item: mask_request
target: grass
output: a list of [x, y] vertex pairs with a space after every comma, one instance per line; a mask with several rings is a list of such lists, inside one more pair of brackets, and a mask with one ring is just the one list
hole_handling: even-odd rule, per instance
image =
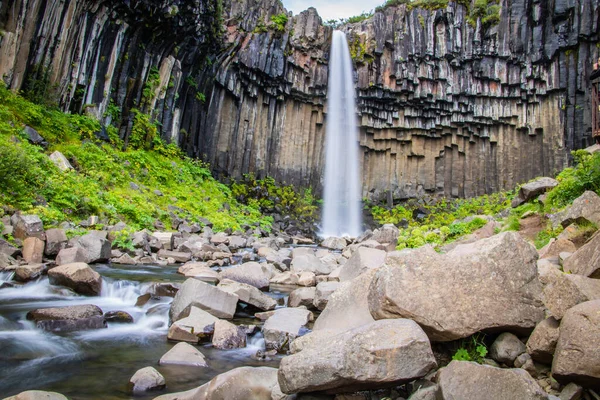
[[[77, 223], [91, 215], [97, 215], [105, 224], [113, 224], [121, 220], [135, 229], [152, 228], [155, 221], [159, 220], [169, 227], [172, 213], [193, 223], [205, 218], [213, 222], [215, 230], [238, 229], [245, 225], [259, 225], [266, 230], [270, 228], [273, 219], [262, 215], [259, 208], [239, 203], [234, 197], [230, 188], [218, 182], [212, 177], [207, 165], [183, 156], [177, 146], [163, 143], [154, 124], [148, 115], [135, 110], [134, 125], [125, 150], [118, 136], [113, 135], [113, 144], [96, 141], [94, 133], [101, 129], [99, 122], [87, 116], [66, 114], [54, 109], [33, 103], [13, 93], [0, 83], [0, 203], [4, 204], [0, 215], [16, 210], [39, 215], [47, 227], [55, 226], [64, 221]], [[62, 172], [49, 160], [48, 155], [57, 149], [70, 160], [75, 170]], [[24, 133], [25, 124], [35, 128], [49, 144], [48, 150], [29, 143]]]

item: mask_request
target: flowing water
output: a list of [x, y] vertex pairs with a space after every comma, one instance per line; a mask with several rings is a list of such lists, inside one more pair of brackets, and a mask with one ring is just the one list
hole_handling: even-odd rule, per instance
[[345, 34], [340, 31], [333, 31], [332, 44], [330, 53], [327, 104], [325, 179], [324, 184], [324, 201], [321, 237], [350, 235], [355, 237], [361, 234], [361, 180], [359, 172], [359, 157], [358, 134], [355, 110], [355, 94], [352, 62]]
[[[99, 265], [94, 267], [103, 277], [103, 289], [100, 297], [82, 297], [67, 289], [50, 285], [46, 276], [35, 282], [0, 289], [0, 398], [33, 389], [56, 391], [72, 399], [130, 399], [126, 384], [137, 370], [146, 366], [154, 366], [165, 378], [168, 386], [165, 391], [135, 398], [139, 399], [152, 398], [160, 394], [186, 390], [202, 385], [216, 375], [241, 366], [279, 366], [279, 357], [269, 361], [258, 361], [253, 358], [257, 351], [264, 348], [264, 341], [259, 333], [248, 339], [248, 347], [229, 351], [215, 350], [208, 343], [200, 348], [211, 368], [195, 368], [176, 366], [159, 366], [157, 360], [175, 344], [167, 342], [169, 298], [152, 300], [142, 307], [135, 306], [138, 296], [145, 293], [152, 282], [177, 282], [186, 279], [176, 273], [177, 267]], [[107, 329], [83, 331], [60, 335], [42, 331], [25, 319], [25, 313], [36, 308], [64, 306], [93, 303], [105, 311], [125, 311], [132, 315], [135, 322], [131, 324], [109, 323]], [[232, 322], [258, 325], [260, 321], [239, 315]], [[11, 281], [12, 274], [0, 273], [0, 284]], [[284, 297], [285, 293], [271, 293], [274, 298]]]

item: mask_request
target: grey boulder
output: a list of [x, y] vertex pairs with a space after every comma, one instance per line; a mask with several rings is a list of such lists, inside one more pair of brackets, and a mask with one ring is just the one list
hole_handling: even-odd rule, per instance
[[137, 371], [131, 378], [129, 382], [129, 390], [135, 394], [142, 394], [149, 391], [162, 390], [166, 385], [164, 377], [154, 368], [149, 366], [141, 369]]
[[196, 279], [190, 278], [185, 281], [175, 296], [170, 309], [169, 316], [171, 321], [176, 321], [189, 315], [190, 307], [194, 306], [203, 309], [218, 318], [232, 319], [235, 312], [238, 299], [238, 296], [224, 291], [218, 288]]
[[197, 367], [209, 367], [204, 356], [197, 348], [187, 343], [181, 342], [172, 347], [169, 351], [162, 356], [159, 361], [159, 365], [179, 365]]
[[225, 269], [221, 273], [221, 279], [228, 279], [253, 286], [259, 289], [263, 289], [268, 288], [271, 276], [270, 271], [265, 264], [260, 264], [256, 262], [248, 262], [237, 266]]
[[568, 258], [566, 260], [563, 265], [564, 271], [573, 274], [582, 275], [591, 278], [600, 279], [600, 232], [597, 232], [587, 243], [576, 251]]
[[100, 275], [85, 263], [74, 263], [58, 266], [48, 271], [49, 280], [52, 285], [60, 285], [68, 287], [80, 294], [92, 296], [96, 296], [100, 294], [102, 286], [102, 279]]

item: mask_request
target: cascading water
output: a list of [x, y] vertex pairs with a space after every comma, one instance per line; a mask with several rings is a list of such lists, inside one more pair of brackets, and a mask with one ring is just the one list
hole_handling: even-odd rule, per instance
[[346, 235], [357, 236], [361, 234], [361, 179], [359, 173], [359, 159], [358, 136], [355, 109], [355, 94], [353, 78], [352, 62], [345, 34], [340, 31], [334, 31], [330, 56], [327, 110], [326, 149], [324, 192], [324, 203], [321, 236], [325, 237]]

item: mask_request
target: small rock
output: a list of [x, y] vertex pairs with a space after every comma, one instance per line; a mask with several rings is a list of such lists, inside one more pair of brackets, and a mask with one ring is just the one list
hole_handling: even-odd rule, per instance
[[313, 307], [313, 303], [315, 295], [317, 289], [314, 287], [307, 287], [301, 288], [296, 289], [290, 293], [288, 301], [288, 307], [293, 307], [291, 308], [302, 306]]
[[196, 343], [201, 339], [209, 338], [214, 332], [215, 324], [218, 320], [217, 318], [205, 311], [197, 307], [192, 306], [188, 316], [179, 320], [174, 322], [169, 329], [167, 337], [170, 340]]
[[212, 341], [213, 347], [224, 350], [228, 349], [241, 348], [246, 347], [246, 334], [245, 330], [227, 321], [221, 320], [216, 320]]
[[207, 361], [202, 353], [195, 347], [187, 343], [177, 343], [177, 344], [161, 357], [159, 361], [159, 365], [180, 365], [194, 367], [208, 367]]
[[551, 364], [559, 336], [559, 323], [554, 317], [549, 317], [538, 324], [530, 336], [526, 345], [527, 351], [533, 359], [539, 362], [547, 364]]
[[526, 352], [526, 345], [517, 338], [514, 334], [505, 332], [499, 335], [490, 348], [490, 354], [491, 358], [500, 363], [503, 363], [509, 366], [512, 366], [515, 359], [521, 354]]
[[133, 317], [128, 313], [123, 311], [112, 311], [104, 314], [104, 317], [107, 322], [118, 323], [133, 323], [134, 321]]
[[68, 160], [62, 153], [58, 151], [54, 151], [49, 157], [51, 161], [55, 164], [58, 169], [64, 172], [65, 171], [72, 170], [73, 168], [69, 161]]

